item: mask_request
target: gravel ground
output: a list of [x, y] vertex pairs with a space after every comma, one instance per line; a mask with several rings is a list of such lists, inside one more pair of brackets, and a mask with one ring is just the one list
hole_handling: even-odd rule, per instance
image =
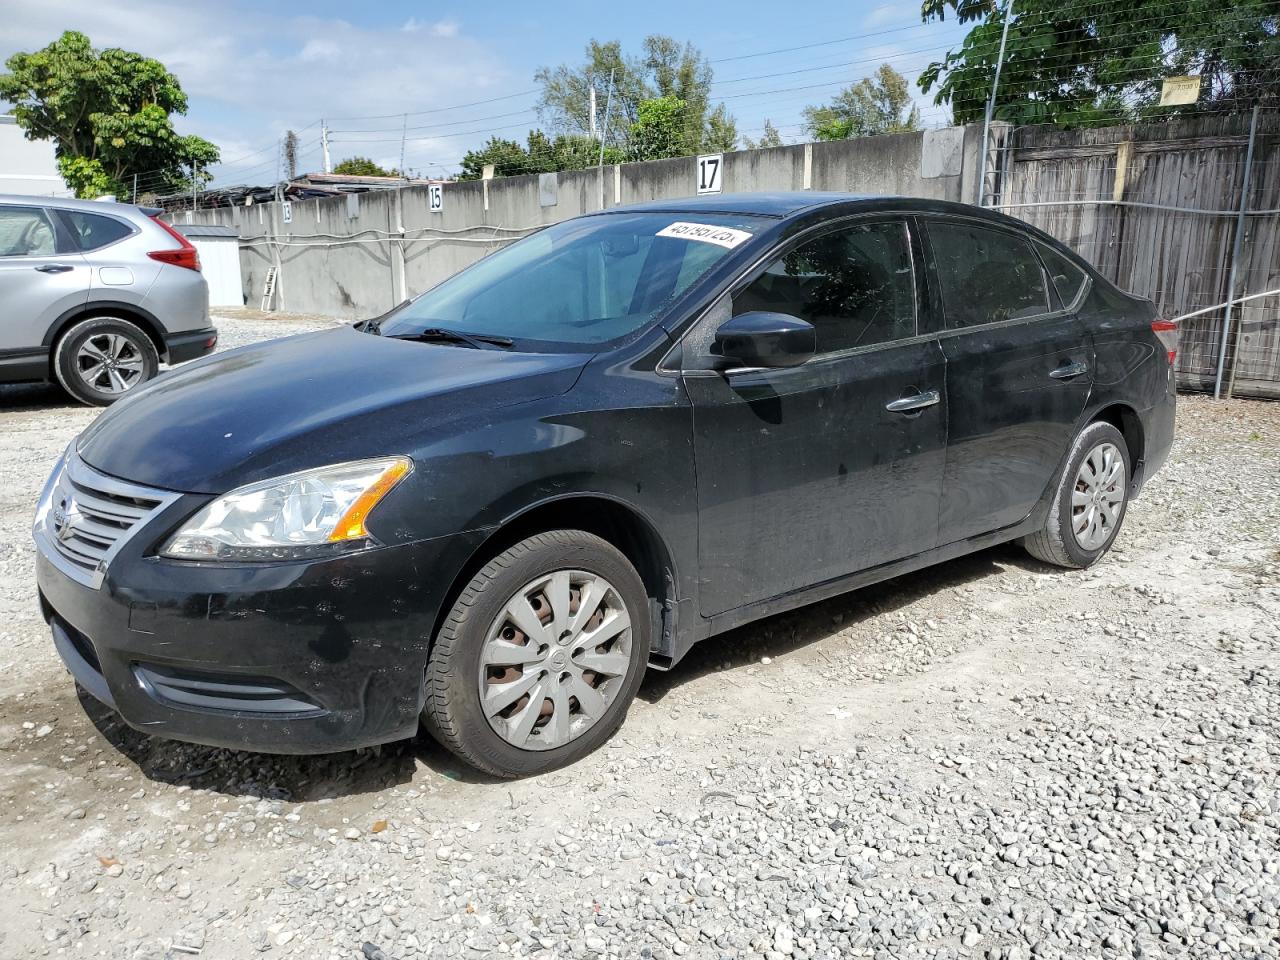
[[[270, 757], [148, 740], [77, 697], [55, 656], [32, 597], [31, 506], [54, 457], [94, 415], [44, 387], [0, 390], [0, 507], [8, 533], [0, 542], [0, 870], [8, 905], [0, 917], [0, 957], [357, 958], [367, 942], [389, 957], [983, 957], [1280, 957], [1280, 743], [1280, 404], [1182, 397], [1173, 459], [1131, 510], [1117, 550], [1090, 572], [1051, 571], [1013, 547], [998, 548], [708, 640], [672, 673], [650, 675], [621, 734], [586, 762], [538, 779], [498, 784], [473, 775], [427, 741], [317, 758]], [[223, 346], [324, 325], [325, 321], [265, 319], [247, 312], [222, 322]]]

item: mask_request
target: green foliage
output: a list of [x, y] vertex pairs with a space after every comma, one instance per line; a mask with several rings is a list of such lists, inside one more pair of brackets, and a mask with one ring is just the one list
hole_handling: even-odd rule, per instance
[[401, 177], [399, 171], [392, 169], [388, 170], [383, 168], [368, 157], [360, 156], [353, 156], [338, 163], [332, 170], [336, 174], [351, 176]]
[[[1275, 0], [1016, 0], [996, 99], [995, 118], [1021, 124], [1095, 125], [1165, 117], [1180, 112], [1231, 111], [1280, 100], [1280, 7]], [[950, 10], [961, 22], [974, 24], [961, 46], [927, 68], [918, 79], [922, 91], [935, 91], [935, 103], [951, 105], [957, 124], [982, 119], [993, 80], [1005, 8], [989, 0], [923, 0], [922, 18], [942, 20]], [[1160, 108], [1158, 102], [1163, 78], [1191, 74], [1201, 75], [1201, 99], [1194, 105]]]
[[709, 101], [712, 72], [708, 60], [690, 43], [682, 44], [670, 37], [655, 35], [645, 38], [642, 56], [626, 56], [618, 41], [589, 41], [584, 64], [543, 67], [534, 76], [542, 89], [539, 107], [545, 122], [556, 132], [583, 136], [590, 132], [590, 89], [597, 89], [597, 119], [603, 128], [611, 73], [613, 78], [613, 97], [607, 127], [600, 132], [608, 144], [625, 144], [634, 125], [640, 120], [643, 103], [672, 97], [685, 103], [679, 122], [680, 156], [704, 150], [732, 149], [737, 140], [735, 124], [722, 104], [712, 111]]
[[173, 128], [171, 114], [186, 114], [187, 99], [178, 81], [159, 61], [117, 47], [96, 51], [85, 34], [69, 31], [39, 51], [15, 53], [6, 62], [9, 73], [0, 75], [0, 98], [12, 102], [16, 119], [29, 140], [54, 139], [60, 170], [78, 196], [91, 197], [107, 193], [128, 196], [135, 173], [152, 193], [175, 192], [191, 188], [193, 175], [201, 184], [208, 181], [207, 167], [220, 159], [217, 146], [197, 136], [179, 136]]
[[[494, 164], [494, 177], [513, 176], [526, 174], [586, 169], [596, 166], [600, 161], [600, 141], [586, 136], [558, 135], [552, 139], [540, 130], [533, 130], [528, 134], [526, 147], [515, 141], [492, 137], [482, 149], [467, 152], [463, 160], [459, 179], [468, 180], [481, 179], [485, 165]], [[623, 162], [626, 158], [623, 152], [615, 147], [605, 147], [604, 162], [610, 164]]]
[[684, 135], [687, 103], [674, 95], [644, 101], [639, 104], [637, 120], [632, 124], [628, 144], [628, 158], [635, 161], [652, 160], [680, 156], [686, 153]]
[[770, 120], [766, 118], [761, 136], [757, 141], [750, 138], [744, 138], [745, 149], [761, 149], [782, 146], [783, 142], [780, 133]]
[[906, 132], [918, 129], [918, 111], [912, 104], [908, 80], [887, 64], [883, 64], [872, 77], [865, 78], [842, 90], [830, 104], [804, 109], [808, 131], [816, 140], [829, 141], [882, 134]]

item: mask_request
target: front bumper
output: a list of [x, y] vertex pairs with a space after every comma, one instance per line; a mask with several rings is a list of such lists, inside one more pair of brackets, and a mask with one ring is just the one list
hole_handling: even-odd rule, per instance
[[37, 523], [37, 576], [41, 608], [63, 662], [84, 689], [117, 712], [129, 726], [149, 734], [208, 745], [276, 753], [324, 753], [414, 737], [423, 703], [423, 675], [437, 614], [454, 576], [480, 541], [479, 532], [391, 546], [308, 563], [221, 565], [173, 562], [148, 554], [171, 519], [191, 511], [185, 495], [155, 518], [115, 554], [96, 587], [68, 574], [48, 534]]
[[165, 352], [168, 363], [173, 364], [198, 358], [213, 352], [217, 345], [218, 331], [213, 326], [198, 330], [173, 333], [164, 335]]

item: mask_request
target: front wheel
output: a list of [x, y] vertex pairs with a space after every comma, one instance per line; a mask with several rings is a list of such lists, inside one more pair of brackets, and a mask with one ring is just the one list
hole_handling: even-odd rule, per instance
[[1101, 558], [1114, 542], [1126, 514], [1131, 473], [1130, 455], [1123, 435], [1109, 423], [1095, 422], [1083, 429], [1074, 442], [1044, 527], [1021, 541], [1030, 554], [1047, 563], [1069, 568], [1087, 568]]
[[54, 352], [53, 367], [58, 381], [69, 394], [86, 404], [104, 406], [114, 402], [138, 386], [155, 377], [159, 367], [159, 355], [148, 335], [138, 326], [121, 318], [107, 316], [87, 319], [74, 324], [60, 339]]
[[502, 778], [541, 773], [575, 761], [596, 749], [618, 729], [640, 684], [649, 652], [650, 634], [646, 592], [641, 579], [626, 557], [608, 542], [584, 531], [560, 530], [531, 536], [499, 554], [481, 569], [459, 595], [433, 647], [426, 673], [427, 694], [423, 717], [430, 733], [461, 759], [480, 770]]

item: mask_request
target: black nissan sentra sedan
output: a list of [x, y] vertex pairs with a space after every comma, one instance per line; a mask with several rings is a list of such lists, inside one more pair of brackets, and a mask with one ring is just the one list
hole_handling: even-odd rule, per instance
[[1054, 239], [1004, 215], [946, 202], [801, 193], [682, 199], [612, 210], [553, 225], [498, 252], [377, 320], [229, 351], [169, 373], [113, 406], [74, 442], [53, 471], [35, 516], [40, 601], [58, 651], [78, 683], [137, 729], [164, 737], [269, 752], [331, 752], [430, 732], [463, 760], [496, 776], [550, 770], [588, 754], [618, 729], [647, 667], [672, 669], [695, 642], [750, 621], [1005, 541], [1019, 540], [1041, 561], [1075, 569], [1095, 563], [1115, 541], [1130, 500], [1165, 459], [1173, 437], [1175, 328], [1146, 301], [1121, 292]]

